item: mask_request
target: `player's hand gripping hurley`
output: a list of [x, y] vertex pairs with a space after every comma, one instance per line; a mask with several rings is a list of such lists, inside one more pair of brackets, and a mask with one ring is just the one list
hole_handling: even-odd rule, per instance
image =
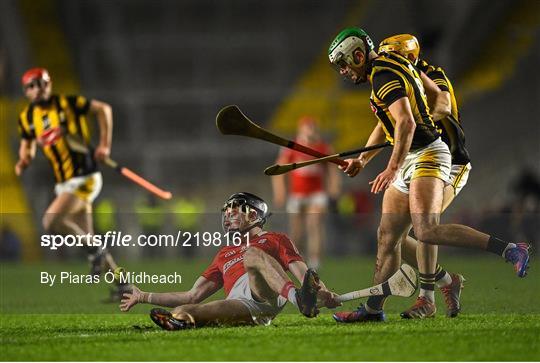
[[[113, 160], [106, 156], [104, 163], [108, 166], [114, 169], [128, 179], [137, 184], [151, 193], [163, 199], [167, 200], [172, 198], [172, 193], [168, 191], [163, 190], [124, 166], [120, 166], [117, 162]], [[90, 151], [86, 145], [82, 142], [72, 135], [65, 135], [66, 141], [70, 148], [80, 153], [88, 154]]]
[[344, 157], [362, 153], [363, 152], [377, 149], [386, 147], [392, 145], [388, 142], [383, 143], [348, 151], [314, 159], [296, 163], [284, 164], [275, 164], [265, 169], [265, 174], [271, 176], [276, 175], [280, 175], [296, 169], [308, 166], [313, 164], [330, 161], [331, 162], [334, 160], [340, 160], [339, 157]]
[[416, 274], [413, 268], [407, 264], [403, 264], [395, 274], [391, 276], [388, 280], [380, 284], [364, 289], [347, 293], [339, 296], [336, 300], [342, 302], [371, 296], [394, 296], [409, 297], [413, 295], [417, 288], [417, 281]]

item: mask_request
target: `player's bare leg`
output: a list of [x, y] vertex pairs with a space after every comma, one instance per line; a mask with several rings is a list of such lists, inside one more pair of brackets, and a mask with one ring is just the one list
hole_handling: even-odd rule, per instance
[[277, 260], [262, 250], [255, 247], [251, 247], [244, 253], [244, 266], [249, 278], [249, 282], [253, 297], [260, 302], [275, 300], [280, 295], [299, 308], [300, 312], [308, 317], [315, 317], [319, 311], [316, 309], [318, 284], [318, 277], [314, 274], [312, 281], [311, 276], [315, 273], [311, 270], [307, 270], [302, 289], [297, 289]]
[[[412, 213], [413, 227], [417, 238], [423, 242], [436, 245], [445, 245], [449, 246], [475, 248], [491, 252], [501, 256], [513, 264], [518, 276], [522, 277], [526, 276], [529, 259], [529, 249], [530, 245], [526, 243], [508, 243], [467, 226], [456, 224], [438, 224], [438, 221], [427, 213]], [[418, 193], [426, 200], [430, 200], [436, 197], [437, 193], [442, 195], [442, 190], [441, 181], [436, 178], [418, 178], [416, 185], [418, 189]], [[415, 203], [412, 199], [410, 203]]]
[[[465, 280], [463, 276], [455, 273], [450, 273], [443, 269], [440, 264], [436, 264], [437, 260], [435, 257], [432, 261], [436, 265], [435, 272], [435, 285], [439, 287], [444, 297], [447, 309], [447, 316], [452, 317], [456, 317], [461, 309], [460, 297], [463, 287], [463, 283]], [[409, 264], [414, 267], [418, 268], [417, 258], [416, 253], [418, 245], [418, 242], [408, 234], [402, 241], [402, 258]], [[444, 187], [443, 200], [443, 213], [455, 198], [455, 189], [451, 184]]]
[[46, 211], [42, 221], [44, 229], [49, 232], [61, 234], [67, 234], [82, 235], [88, 233], [79, 226], [74, 219], [74, 216], [86, 212], [88, 203], [71, 193], [62, 193], [55, 198]]
[[[378, 230], [378, 243], [377, 258], [374, 276], [374, 283], [378, 284], [385, 281], [399, 269], [401, 262], [401, 254], [400, 241], [409, 233], [411, 222], [409, 208], [409, 196], [401, 192], [392, 186], [385, 191], [383, 200], [382, 213], [380, 224]], [[336, 321], [342, 323], [349, 323], [375, 321], [380, 322], [385, 320], [383, 308], [385, 297], [377, 296], [368, 298], [366, 305], [360, 305], [357, 310], [350, 312], [342, 312], [332, 315]], [[416, 256], [412, 259], [416, 262]]]
[[190, 315], [193, 319], [195, 326], [199, 327], [203, 326], [224, 324], [231, 325], [253, 324], [253, 319], [249, 310], [241, 301], [232, 299], [230, 300], [220, 300], [202, 304], [189, 304], [178, 307], [172, 310], [173, 317], [180, 319], [185, 318], [185, 314]]
[[[411, 181], [410, 188], [410, 206], [411, 216], [415, 230], [419, 224], [419, 215], [424, 216], [420, 219], [425, 223], [434, 224], [439, 224], [443, 203], [443, 198], [444, 182], [438, 178], [428, 177], [420, 177]], [[437, 257], [437, 246], [423, 243], [419, 240], [417, 246], [417, 255], [418, 267], [420, 278], [420, 294], [414, 306], [401, 314], [405, 318], [419, 318], [434, 317], [436, 310], [434, 297], [435, 277], [435, 273]], [[428, 193], [424, 188], [431, 188]]]
[[[406, 236], [401, 242], [402, 246], [402, 258], [410, 265], [418, 269], [417, 254], [416, 249], [417, 251], [418, 241], [413, 238], [409, 236], [410, 231]], [[452, 185], [448, 185], [444, 187], [443, 200], [443, 206], [442, 211], [444, 212], [452, 202], [455, 197], [455, 191]]]
[[[401, 263], [401, 251], [400, 242], [405, 234], [410, 230], [409, 198], [407, 194], [403, 193], [392, 186], [385, 191], [383, 200], [381, 221], [378, 230], [378, 242], [377, 257], [373, 282], [377, 284], [384, 282], [398, 270]], [[385, 298], [380, 297], [370, 297], [365, 305], [368, 312], [378, 312], [382, 311]]]
[[[93, 227], [92, 204], [71, 193], [62, 193], [55, 198], [46, 211], [43, 220], [44, 230], [54, 233], [66, 235], [68, 234], [77, 235], [93, 235], [94, 231]], [[117, 268], [117, 265], [109, 252], [98, 247], [90, 246], [84, 247], [87, 251], [91, 266], [91, 274], [100, 275], [103, 263], [107, 267], [113, 270]], [[122, 293], [128, 291], [121, 288], [117, 297], [121, 297]]]
[[395, 187], [391, 187], [386, 190], [383, 200], [381, 221], [378, 230], [378, 246], [376, 267], [374, 277], [374, 283], [378, 284], [385, 281], [394, 273], [398, 270], [401, 262], [401, 254], [400, 241], [403, 235], [409, 231], [410, 225], [410, 221], [408, 195], [398, 191]]
[[[74, 215], [73, 221], [80, 226], [83, 231], [87, 234], [94, 235], [92, 206], [90, 203], [86, 203], [86, 207], [84, 211], [81, 212]], [[101, 250], [100, 257], [102, 259], [106, 269], [115, 270], [118, 266], [110, 253], [106, 250]]]
[[151, 310], [150, 316], [153, 321], [164, 330], [180, 330], [198, 327], [227, 324], [225, 325], [242, 325], [253, 324], [253, 320], [250, 311], [243, 303], [238, 300], [218, 300], [212, 302], [201, 304], [189, 304], [177, 307], [171, 311], [161, 308], [155, 308]]
[[316, 205], [309, 205], [306, 211], [306, 225], [308, 266], [317, 269], [320, 263], [320, 257], [322, 253], [322, 243], [324, 231], [324, 214], [326, 210], [324, 206]]

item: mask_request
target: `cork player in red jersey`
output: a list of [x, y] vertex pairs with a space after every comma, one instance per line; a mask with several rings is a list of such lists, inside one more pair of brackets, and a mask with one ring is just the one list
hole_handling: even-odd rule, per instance
[[[300, 312], [308, 317], [315, 317], [318, 313], [318, 305], [332, 308], [340, 305], [335, 294], [327, 290], [315, 271], [308, 268], [293, 243], [286, 235], [263, 230], [263, 226], [270, 214], [266, 202], [252, 193], [241, 192], [233, 194], [222, 207], [222, 225], [226, 233], [240, 232], [244, 239], [240, 246], [228, 246], [221, 248], [210, 265], [201, 275], [189, 291], [165, 293], [151, 293], [142, 291], [135, 287], [132, 293], [125, 293], [119, 309], [126, 312], [139, 303], [145, 303], [172, 308], [171, 312], [161, 308], [152, 309], [150, 315], [153, 321], [165, 330], [175, 330], [212, 325], [247, 325], [252, 324], [269, 325], [274, 317], [280, 313], [287, 301], [297, 306]], [[203, 301], [221, 289], [225, 291], [225, 299], [203, 303]], [[289, 270], [298, 281], [302, 281], [301, 287], [297, 289], [287, 274]]]
[[[340, 176], [337, 169], [325, 164], [317, 164], [292, 171], [288, 176], [280, 175], [272, 177], [272, 184], [274, 195], [274, 202], [277, 209], [285, 206], [289, 219], [290, 237], [297, 244], [306, 257], [308, 266], [318, 270], [323, 252], [324, 228], [324, 217], [330, 201], [336, 200], [340, 192]], [[307, 146], [324, 154], [333, 154], [331, 146], [322, 140], [315, 119], [305, 116], [299, 120], [296, 142]], [[310, 156], [294, 150], [283, 148], [276, 161], [277, 164], [285, 164], [305, 161], [310, 159]]]

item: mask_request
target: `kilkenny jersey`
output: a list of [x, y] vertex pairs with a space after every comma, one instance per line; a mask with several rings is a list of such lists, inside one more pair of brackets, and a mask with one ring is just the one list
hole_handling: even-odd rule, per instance
[[382, 53], [372, 63], [372, 68], [370, 76], [372, 87], [370, 100], [372, 108], [380, 122], [385, 133], [388, 141], [394, 144], [394, 130], [396, 122], [389, 111], [389, 106], [398, 99], [406, 96], [409, 100], [416, 125], [410, 151], [426, 146], [438, 138], [439, 134], [435, 126], [429, 110], [427, 99], [418, 70], [405, 58], [395, 53]]
[[[90, 135], [86, 119], [91, 102], [82, 96], [52, 95], [50, 101], [45, 104], [39, 103], [33, 103], [26, 107], [19, 117], [18, 123], [20, 136], [24, 139], [37, 141], [52, 166], [57, 184], [63, 182], [73, 177], [86, 175], [97, 171], [97, 165], [93, 155], [93, 150], [90, 144]], [[84, 143], [91, 151], [87, 154], [77, 152], [71, 149], [68, 145], [65, 137], [68, 133]]]
[[243, 262], [245, 252], [249, 246], [259, 248], [277, 260], [277, 261], [285, 271], [288, 271], [288, 265], [295, 261], [304, 261], [295, 246], [288, 237], [282, 234], [271, 232], [263, 232], [258, 235], [250, 238], [249, 245], [245, 244], [238, 246], [227, 246], [219, 250], [212, 263], [202, 274], [202, 276], [224, 287], [225, 295], [228, 295], [236, 282], [240, 277], [246, 273]]
[[417, 68], [424, 72], [428, 77], [434, 81], [441, 90], [450, 93], [451, 101], [451, 117], [447, 117], [435, 123], [440, 127], [441, 137], [444, 142], [449, 146], [452, 156], [452, 164], [457, 165], [465, 165], [470, 162], [470, 158], [468, 152], [465, 147], [465, 135], [461, 123], [454, 91], [452, 84], [441, 67], [437, 67], [429, 64], [426, 61], [419, 59], [417, 64]]

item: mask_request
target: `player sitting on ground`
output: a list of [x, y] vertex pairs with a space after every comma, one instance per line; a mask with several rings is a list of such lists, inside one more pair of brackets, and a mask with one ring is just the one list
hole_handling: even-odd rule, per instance
[[[224, 324], [232, 325], [253, 324], [269, 325], [274, 317], [281, 311], [287, 301], [292, 302], [306, 317], [314, 317], [318, 314], [317, 300], [327, 307], [332, 308], [341, 304], [334, 299], [336, 295], [326, 289], [314, 270], [308, 269], [293, 243], [285, 235], [262, 230], [269, 215], [268, 207], [264, 200], [250, 193], [234, 193], [225, 203], [222, 210], [222, 224], [225, 232], [238, 232], [243, 236], [250, 236], [239, 246], [224, 246], [215, 257], [212, 263], [202, 274], [189, 291], [166, 293], [152, 293], [144, 292], [135, 287], [132, 293], [125, 293], [120, 307], [122, 311], [127, 311], [138, 303], [147, 303], [174, 308], [171, 312], [160, 308], [152, 309], [150, 316], [155, 323], [166, 330], [176, 330], [209, 325]], [[224, 287], [226, 298], [206, 303], [201, 302]], [[303, 284], [298, 290], [285, 272], [289, 270]]]

